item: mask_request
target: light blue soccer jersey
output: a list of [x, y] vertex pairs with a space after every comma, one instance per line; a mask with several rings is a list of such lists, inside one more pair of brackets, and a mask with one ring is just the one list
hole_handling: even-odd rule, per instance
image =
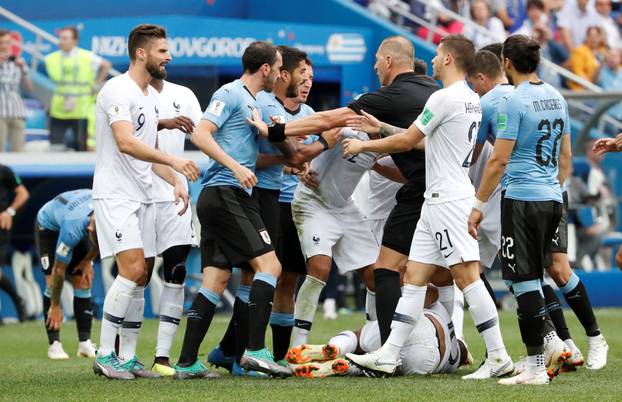
[[87, 228], [90, 219], [90, 215], [93, 211], [91, 189], [81, 189], [72, 191], [64, 192], [45, 204], [39, 211], [37, 215], [37, 221], [39, 225], [48, 230], [59, 232], [55, 255], [56, 260], [66, 264], [71, 262], [73, 249], [84, 239], [88, 237]]
[[555, 201], [562, 202], [562, 193], [558, 178], [558, 161], [562, 137], [570, 133], [570, 124], [567, 103], [560, 93], [550, 85], [543, 82], [535, 83], [525, 81], [518, 86], [515, 91], [506, 96], [500, 104], [498, 115], [498, 125], [497, 138], [516, 141], [508, 164], [506, 168], [507, 184], [505, 198], [526, 201]]
[[[291, 203], [293, 200], [294, 193], [299, 182], [298, 177], [294, 175], [283, 175], [282, 180], [279, 198], [279, 202], [286, 203]], [[311, 115], [315, 113], [311, 107], [303, 103], [298, 110], [293, 112], [291, 111], [286, 114], [286, 121], [292, 121], [297, 120]], [[310, 135], [304, 140], [303, 144], [310, 144], [318, 139], [318, 136], [314, 135]]]
[[[257, 95], [257, 106], [261, 112], [262, 118], [268, 125], [272, 124], [271, 116], [281, 122], [286, 122], [288, 113], [284, 106], [273, 93], [262, 91]], [[273, 190], [280, 190], [281, 186], [284, 165], [279, 164], [256, 170], [257, 184], [258, 188]], [[277, 146], [264, 137], [260, 137], [258, 141], [259, 153], [270, 155], [280, 155], [281, 153]]]
[[[213, 138], [225, 152], [239, 163], [254, 172], [258, 153], [257, 131], [247, 122], [246, 118], [252, 118], [252, 111], [256, 106], [256, 100], [241, 80], [238, 79], [230, 83], [224, 85], [214, 93], [208, 106], [204, 113], [203, 118], [209, 120], [219, 128]], [[211, 158], [201, 182], [203, 187], [220, 186], [234, 186], [242, 188], [232, 171]], [[252, 189], [244, 189], [248, 194], [252, 194]]]
[[485, 143], [487, 141], [494, 145], [497, 132], [497, 117], [499, 104], [503, 97], [508, 95], [516, 89], [511, 84], [499, 84], [492, 89], [480, 98], [480, 102], [482, 110], [482, 120], [478, 130], [476, 143], [481, 144]]

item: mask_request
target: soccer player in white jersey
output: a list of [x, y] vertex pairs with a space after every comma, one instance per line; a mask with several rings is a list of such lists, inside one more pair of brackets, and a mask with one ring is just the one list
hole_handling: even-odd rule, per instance
[[[154, 364], [152, 370], [166, 376], [174, 376], [174, 371], [169, 362], [170, 350], [182, 315], [184, 299], [184, 282], [186, 274], [185, 262], [192, 246], [198, 246], [193, 226], [191, 209], [179, 216], [180, 206], [175, 203], [173, 187], [163, 179], [154, 173], [153, 178], [154, 201], [156, 208], [156, 253], [163, 258], [163, 270], [164, 286], [160, 297], [158, 330]], [[163, 129], [158, 132], [158, 148], [163, 152], [179, 157], [183, 157], [186, 133], [191, 133], [202, 117], [202, 111], [197, 98], [189, 88], [161, 79], [152, 79], [151, 86], [159, 92], [160, 104], [160, 119], [178, 119], [182, 125], [181, 129]], [[188, 190], [186, 177], [178, 173], [178, 178]]]
[[[474, 373], [467, 375], [463, 379], [482, 379], [500, 376], [513, 371], [512, 361], [505, 349], [501, 335], [496, 308], [479, 276], [479, 254], [476, 240], [468, 234], [466, 223], [460, 220], [467, 217], [474, 200], [474, 190], [468, 175], [478, 125], [481, 120], [481, 110], [478, 96], [468, 86], [464, 78], [475, 54], [472, 42], [461, 35], [451, 35], [444, 38], [439, 45], [433, 60], [434, 78], [441, 80], [445, 88], [431, 95], [424, 110], [407, 131], [374, 141], [344, 140], [344, 150], [347, 156], [367, 151], [392, 152], [410, 149], [426, 138], [426, 186], [425, 201], [413, 240], [404, 278], [404, 287], [394, 315], [389, 338], [379, 350], [365, 355], [346, 355], [354, 362], [366, 368], [387, 373], [394, 373], [399, 363], [400, 351], [413, 328], [421, 317], [427, 286], [433, 275], [446, 277], [448, 272], [442, 268], [448, 268], [456, 283], [463, 292], [475, 324], [486, 344], [488, 356], [483, 365]], [[452, 300], [449, 309], [453, 308]]]
[[[402, 361], [401, 375], [422, 375], [455, 372], [460, 365], [471, 364], [472, 359], [464, 342], [456, 338], [450, 316], [438, 298], [438, 288], [430, 286], [427, 291], [423, 315], [411, 332], [400, 354]], [[294, 365], [294, 376], [310, 378], [319, 378], [336, 375], [367, 376], [376, 376], [377, 374], [368, 370], [362, 370], [357, 366], [349, 363], [342, 357], [348, 353], [367, 353], [378, 349], [381, 345], [380, 333], [378, 321], [368, 321], [363, 327], [355, 331], [345, 330], [332, 337], [326, 345], [308, 345], [303, 354], [289, 353], [287, 357], [289, 363]]]
[[[128, 44], [130, 63], [129, 71], [108, 81], [98, 95], [96, 109], [97, 154], [92, 195], [101, 258], [114, 256], [118, 267], [118, 274], [104, 299], [100, 346], [92, 369], [98, 374], [117, 379], [132, 379], [138, 376], [154, 377], [158, 375], [145, 369], [135, 356], [136, 344], [143, 317], [144, 305], [144, 287], [147, 283], [155, 254], [155, 212], [152, 189], [152, 170], [173, 185], [176, 200], [182, 199], [186, 207], [189, 194], [170, 166], [192, 180], [198, 179], [199, 169], [194, 162], [161, 152], [155, 148], [159, 119], [159, 103], [157, 92], [148, 85], [153, 77], [164, 78], [166, 73], [165, 66], [170, 60], [165, 29], [156, 25], [139, 25], [130, 32]], [[120, 335], [119, 358], [115, 353], [115, 338]]]

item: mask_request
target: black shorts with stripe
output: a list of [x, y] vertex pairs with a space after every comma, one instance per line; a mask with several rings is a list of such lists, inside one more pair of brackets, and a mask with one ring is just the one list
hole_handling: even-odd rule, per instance
[[560, 253], [567, 254], [568, 242], [568, 193], [564, 191], [563, 196], [563, 209], [561, 218], [555, 234], [552, 241], [551, 250], [552, 253]]
[[501, 220], [501, 243], [500, 258], [502, 266], [502, 279], [518, 282], [543, 278], [543, 269], [551, 265], [551, 250], [552, 240], [561, 218], [563, 207], [562, 203], [554, 201], [522, 201], [505, 198], [502, 203]]
[[198, 198], [197, 205], [197, 213], [201, 226], [201, 259], [202, 267], [211, 266], [226, 269], [230, 269], [274, 250], [271, 239], [259, 214], [257, 203], [243, 189], [232, 186], [215, 186], [203, 188]]
[[307, 271], [304, 255], [303, 256], [296, 227], [293, 220], [290, 203], [280, 203], [280, 221], [281, 227], [280, 236], [278, 242], [278, 254], [282, 267], [283, 271], [296, 273], [306, 275]]
[[[46, 276], [51, 275], [55, 260], [56, 247], [58, 242], [59, 232], [46, 229], [35, 222], [34, 231], [35, 244], [37, 253], [39, 257], [43, 272]], [[83, 239], [72, 251], [72, 258], [66, 270], [66, 274], [71, 275], [80, 275], [81, 271], [75, 269], [86, 256], [89, 250], [89, 243], [88, 239]]]

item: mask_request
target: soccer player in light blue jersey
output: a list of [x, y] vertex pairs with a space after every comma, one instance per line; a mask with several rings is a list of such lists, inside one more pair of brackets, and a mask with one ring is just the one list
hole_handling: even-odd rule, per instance
[[53, 360], [70, 358], [63, 349], [60, 339], [60, 329], [63, 318], [60, 300], [66, 274], [70, 275], [74, 295], [73, 306], [79, 341], [77, 356], [95, 358], [95, 347], [90, 341], [93, 316], [91, 302], [91, 286], [93, 275], [92, 262], [99, 253], [98, 249], [91, 193], [91, 189], [82, 189], [62, 193], [44, 205], [37, 214], [34, 233], [37, 251], [45, 277], [46, 287], [44, 295], [44, 321], [49, 342], [48, 357]]
[[179, 362], [175, 367], [175, 379], [204, 378], [212, 375], [198, 359], [198, 350], [209, 327], [217, 305], [230, 277], [232, 267], [248, 262], [255, 273], [249, 293], [249, 317], [248, 344], [239, 364], [247, 370], [255, 370], [278, 376], [291, 376], [291, 370], [276, 364], [270, 352], [265, 346], [265, 331], [269, 320], [275, 287], [281, 270], [270, 236], [259, 214], [257, 204], [250, 198], [257, 181], [254, 171], [258, 154], [258, 132], [247, 123], [257, 105], [256, 96], [260, 91], [272, 91], [282, 64], [282, 57], [274, 46], [266, 42], [253, 42], [246, 49], [242, 57], [243, 75], [238, 79], [223, 86], [214, 93], [201, 121], [192, 136], [193, 143], [211, 158], [202, 181], [203, 188], [197, 203], [197, 215], [201, 223], [201, 255], [203, 271], [203, 283], [190, 309]]
[[557, 90], [537, 78], [536, 71], [540, 59], [539, 44], [523, 35], [512, 35], [503, 44], [503, 66], [509, 81], [516, 86], [516, 90], [505, 97], [499, 106], [497, 121], [497, 137], [494, 149], [485, 170], [468, 223], [470, 233], [475, 237], [482, 221], [485, 205], [504, 173], [508, 176], [502, 208], [501, 218], [502, 228], [501, 255], [503, 278], [517, 298], [522, 339], [526, 346], [528, 355], [526, 370], [514, 377], [500, 380], [499, 384], [547, 384], [571, 355], [567, 348], [559, 349], [557, 353], [547, 357], [552, 360], [547, 373], [543, 336], [545, 328], [546, 309], [541, 289], [544, 266], [550, 265], [551, 243], [562, 214], [563, 205], [561, 185], [569, 173], [570, 159], [570, 148], [569, 121], [567, 103]]

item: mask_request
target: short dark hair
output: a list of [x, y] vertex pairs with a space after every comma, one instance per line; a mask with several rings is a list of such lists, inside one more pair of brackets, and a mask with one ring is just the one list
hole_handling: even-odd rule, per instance
[[305, 57], [305, 63], [310, 66], [313, 67], [314, 65], [312, 61], [308, 56], [306, 59]]
[[154, 39], [166, 39], [166, 32], [165, 28], [159, 25], [151, 24], [140, 24], [132, 29], [129, 35], [128, 42], [128, 49], [130, 60], [135, 60], [136, 56], [136, 50], [139, 48], [144, 48], [147, 44], [149, 42]]
[[503, 72], [501, 64], [499, 58], [493, 53], [487, 50], [479, 50], [476, 54], [470, 69], [469, 68], [468, 75], [470, 77], [474, 77], [476, 74], [481, 73], [488, 77], [493, 79], [501, 76]]
[[79, 38], [79, 30], [74, 26], [65, 26], [58, 30], [59, 35], [61, 31], [69, 31], [72, 33], [74, 40], [78, 40]]
[[528, 10], [531, 8], [537, 8], [543, 11], [545, 10], [545, 6], [542, 0], [528, 0], [526, 4], [526, 9]]
[[5, 35], [10, 35], [11, 33], [12, 32], [6, 29], [0, 28], [0, 37], [7, 36]]
[[502, 55], [503, 43], [499, 42], [495, 43], [493, 43], [485, 46], [480, 49], [481, 50], [486, 50], [491, 52], [496, 55], [500, 62], [502, 62]]
[[283, 45], [280, 45], [276, 47], [282, 57], [282, 63], [281, 71], [288, 71], [291, 75], [302, 60], [303, 63], [307, 58], [307, 53], [301, 50], [296, 48]]
[[502, 49], [503, 58], [509, 59], [516, 70], [520, 73], [526, 74], [535, 72], [540, 62], [540, 46], [537, 41], [534, 40], [525, 35], [518, 34], [509, 36], [503, 44], [503, 51]]
[[426, 62], [423, 60], [419, 58], [415, 58], [414, 61], [414, 71], [416, 75], [427, 75], [428, 70], [428, 66]]
[[244, 51], [242, 58], [242, 63], [244, 72], [252, 74], [258, 71], [263, 64], [267, 64], [271, 66], [275, 63], [277, 55], [277, 48], [270, 43], [263, 41], [254, 41]]
[[460, 34], [452, 34], [442, 38], [440, 42], [448, 53], [452, 54], [458, 68], [462, 71], [467, 72], [473, 61], [475, 54], [475, 48], [473, 43], [471, 40]]

